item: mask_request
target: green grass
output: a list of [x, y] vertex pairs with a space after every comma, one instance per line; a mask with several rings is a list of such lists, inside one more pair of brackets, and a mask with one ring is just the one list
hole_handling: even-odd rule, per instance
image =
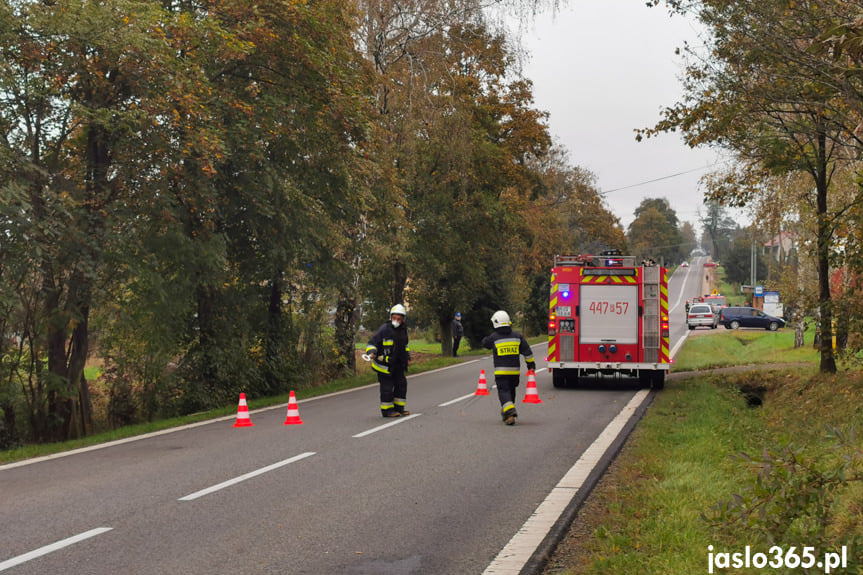
[[719, 327], [715, 332], [689, 337], [681, 353], [676, 358], [671, 370], [675, 372], [741, 365], [752, 365], [774, 363], [816, 362], [820, 353], [812, 347], [811, 336], [808, 343], [799, 348], [794, 349], [794, 331], [790, 327], [773, 332], [746, 329], [730, 330]]
[[617, 573], [662, 574], [705, 573], [706, 545], [715, 540], [710, 526], [699, 516], [720, 497], [729, 497], [742, 484], [733, 471], [728, 455], [745, 447], [748, 433], [759, 426], [758, 416], [733, 394], [705, 382], [669, 382], [636, 430], [615, 465], [614, 470], [594, 493], [591, 511], [590, 537], [580, 542], [583, 560], [577, 569], [561, 571], [565, 573], [606, 574]]
[[[430, 354], [441, 354], [441, 344], [438, 342], [432, 342], [422, 339], [410, 339], [409, 346], [411, 351], [419, 353]], [[358, 342], [356, 345], [356, 349], [364, 351], [367, 346], [367, 342]], [[465, 348], [464, 344], [460, 347]]]
[[[794, 351], [791, 332], [739, 331], [689, 338], [678, 358], [675, 368], [704, 369], [719, 365], [808, 362], [809, 367], [747, 369], [737, 372], [672, 377], [652, 404], [617, 459], [580, 512], [574, 528], [547, 565], [544, 575], [707, 573], [707, 546], [714, 545], [717, 551], [740, 552], [749, 544], [767, 552], [769, 538], [786, 550], [795, 545], [818, 545], [818, 552], [831, 551], [863, 537], [863, 449], [850, 430], [863, 428], [863, 373], [854, 370], [827, 377], [817, 372], [817, 354], [809, 347]], [[752, 514], [747, 523], [720, 513], [720, 503], [761, 493], [767, 506], [787, 492], [793, 495], [784, 509], [794, 509], [794, 529], [811, 525], [808, 506], [826, 494], [833, 498], [827, 527], [818, 540], [809, 533], [797, 538], [784, 522], [777, 526]], [[799, 470], [786, 477], [783, 470], [738, 458], [741, 452], [756, 458], [792, 450]], [[848, 479], [824, 490], [818, 482], [799, 479], [807, 470], [825, 471], [819, 478]], [[833, 426], [850, 438], [852, 445], [840, 449], [826, 430]], [[723, 569], [717, 572], [738, 574], [811, 572], [800, 569], [783, 571]], [[763, 398], [763, 405], [751, 408], [746, 395], [754, 392]]]

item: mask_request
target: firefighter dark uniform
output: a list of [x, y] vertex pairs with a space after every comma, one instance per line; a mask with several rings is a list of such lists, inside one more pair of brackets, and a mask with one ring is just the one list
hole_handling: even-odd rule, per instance
[[407, 382], [405, 373], [410, 361], [410, 353], [407, 330], [404, 323], [405, 311], [403, 306], [397, 305], [391, 309], [391, 321], [383, 324], [371, 338], [366, 348], [365, 353], [371, 356], [371, 366], [378, 376], [380, 391], [381, 412], [384, 417], [397, 417], [411, 413], [405, 409], [406, 403]]
[[463, 326], [461, 322], [461, 313], [456, 313], [452, 322], [451, 327], [452, 334], [453, 340], [453, 357], [457, 357], [457, 354], [461, 339], [462, 339], [464, 332]]
[[518, 414], [515, 408], [515, 401], [516, 389], [519, 384], [520, 372], [520, 355], [524, 356], [528, 369], [535, 369], [535, 361], [529, 344], [520, 333], [512, 330], [510, 318], [506, 312], [498, 311], [492, 317], [492, 321], [495, 331], [483, 339], [483, 346], [493, 351], [494, 374], [500, 402], [502, 418], [507, 425], [513, 425]]

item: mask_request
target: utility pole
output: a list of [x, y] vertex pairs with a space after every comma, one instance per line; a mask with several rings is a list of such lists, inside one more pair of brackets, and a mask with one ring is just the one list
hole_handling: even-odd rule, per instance
[[751, 252], [750, 265], [751, 269], [750, 280], [750, 285], [754, 288], [756, 284], [757, 257], [756, 242], [753, 240], [751, 247]]

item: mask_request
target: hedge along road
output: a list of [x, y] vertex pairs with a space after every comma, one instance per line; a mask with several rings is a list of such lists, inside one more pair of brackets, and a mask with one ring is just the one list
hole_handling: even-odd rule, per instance
[[[475, 396], [480, 369], [492, 372], [489, 357], [409, 377], [408, 406], [414, 415], [391, 421], [380, 419], [376, 385], [298, 402], [303, 425], [285, 425], [285, 405], [251, 412], [252, 427], [232, 428], [233, 417], [0, 467], [0, 501], [8, 518], [0, 527], [0, 570], [15, 573], [73, 572], [103, 574], [122, 572], [163, 573], [172, 570], [189, 574], [290, 572], [295, 573], [535, 573], [568, 524], [575, 509], [604, 470], [649, 401], [650, 394], [632, 387], [555, 390], [545, 369], [536, 374], [540, 404], [518, 403], [519, 424], [510, 428], [501, 423], [495, 390], [488, 396]], [[542, 358], [546, 346], [536, 345], [533, 352]]]

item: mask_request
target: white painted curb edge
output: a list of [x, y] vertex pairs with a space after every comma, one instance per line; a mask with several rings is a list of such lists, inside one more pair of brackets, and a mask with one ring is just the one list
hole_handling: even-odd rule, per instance
[[482, 575], [518, 575], [543, 541], [562, 514], [584, 484], [593, 470], [599, 465], [600, 461], [622, 431], [627, 423], [649, 396], [650, 390], [640, 390], [607, 426], [581, 456], [486, 569]]

